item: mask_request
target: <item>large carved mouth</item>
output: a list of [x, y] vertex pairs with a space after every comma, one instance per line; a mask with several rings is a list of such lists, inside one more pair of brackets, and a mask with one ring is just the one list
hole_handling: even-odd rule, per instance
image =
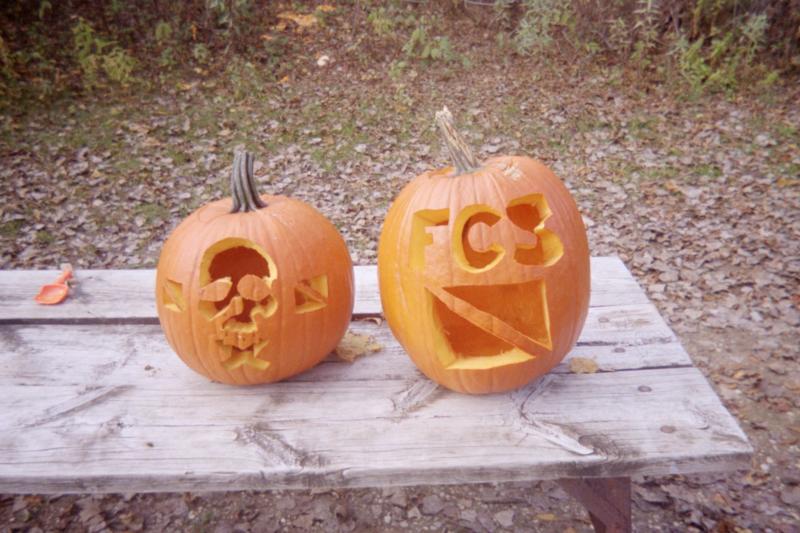
[[426, 283], [426, 289], [432, 303], [433, 313], [441, 338], [437, 340], [437, 353], [442, 364], [449, 369], [489, 369], [529, 361], [535, 358], [535, 353], [552, 349], [545, 285], [542, 279], [522, 283], [485, 286], [476, 285], [441, 287]]

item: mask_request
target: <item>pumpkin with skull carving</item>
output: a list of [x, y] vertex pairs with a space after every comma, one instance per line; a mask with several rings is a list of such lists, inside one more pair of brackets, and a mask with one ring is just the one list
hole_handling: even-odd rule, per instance
[[456, 167], [426, 172], [412, 180], [393, 203], [384, 222], [378, 252], [378, 264], [381, 298], [387, 322], [416, 365], [430, 378], [451, 389], [469, 393], [491, 393], [518, 388], [555, 367], [575, 344], [587, 315], [589, 298], [589, 253], [585, 229], [575, 203], [565, 186], [545, 165], [526, 157], [495, 157], [479, 165], [459, 134], [453, 129], [451, 116], [446, 109], [436, 115]]
[[305, 203], [282, 196], [256, 195], [254, 183], [252, 155], [237, 152], [231, 182], [233, 198], [217, 201], [200, 208], [179, 224], [164, 244], [157, 267], [156, 298], [160, 322], [171, 346], [189, 367], [214, 380], [231, 384], [256, 384], [281, 380], [314, 366], [334, 349], [348, 327], [353, 305], [353, 271], [349, 253], [341, 236], [325, 217]]

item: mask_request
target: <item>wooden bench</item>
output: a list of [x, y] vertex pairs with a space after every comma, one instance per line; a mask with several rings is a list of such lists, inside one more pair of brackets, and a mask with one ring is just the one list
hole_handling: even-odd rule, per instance
[[[66, 303], [48, 308], [31, 301], [39, 286], [55, 277], [52, 271], [3, 271], [0, 279], [0, 492], [27, 493], [190, 491], [472, 483], [554, 479], [587, 507], [597, 530], [631, 530], [630, 476], [679, 474], [747, 468], [752, 450], [745, 436], [619, 258], [601, 257], [592, 259], [592, 298], [588, 319], [578, 345], [559, 367], [530, 386], [512, 393], [473, 397], [442, 390], [419, 373], [381, 321], [375, 266], [356, 267], [357, 291], [353, 331], [374, 337], [383, 350], [348, 363], [331, 356], [314, 369], [289, 381], [242, 389], [210, 382], [186, 368], [165, 342], [155, 314], [153, 270], [77, 271], [75, 289]], [[571, 357], [594, 358], [600, 371], [590, 374], [570, 373]]]

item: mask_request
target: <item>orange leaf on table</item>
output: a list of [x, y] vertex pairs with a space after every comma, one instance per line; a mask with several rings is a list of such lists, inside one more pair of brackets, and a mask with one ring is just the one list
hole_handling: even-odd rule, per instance
[[593, 359], [579, 357], [575, 357], [570, 360], [569, 368], [572, 373], [581, 374], [587, 374], [596, 373], [599, 368], [597, 362]]
[[370, 336], [353, 333], [348, 331], [339, 343], [335, 350], [338, 357], [348, 362], [352, 362], [358, 357], [379, 351], [384, 347], [378, 343]]

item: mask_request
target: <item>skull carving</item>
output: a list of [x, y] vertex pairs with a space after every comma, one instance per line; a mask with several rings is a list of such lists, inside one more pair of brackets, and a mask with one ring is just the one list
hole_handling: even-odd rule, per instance
[[314, 366], [333, 350], [347, 329], [353, 306], [353, 269], [346, 245], [335, 227], [317, 211], [305, 203], [282, 196], [254, 196], [251, 160], [236, 157], [232, 184], [235, 198], [216, 201], [200, 208], [179, 224], [164, 244], [157, 269], [156, 299], [160, 322], [170, 345], [188, 366], [211, 379], [232, 384], [257, 384], [281, 380]]
[[218, 348], [226, 368], [233, 369], [243, 365], [248, 365], [264, 371], [270, 363], [259, 356], [268, 346], [268, 321], [275, 313], [279, 305], [273, 287], [278, 274], [274, 262], [264, 250], [254, 243], [241, 239], [229, 239], [209, 248], [205, 253], [201, 263], [199, 300], [202, 313], [213, 325], [214, 331], [209, 340]]

